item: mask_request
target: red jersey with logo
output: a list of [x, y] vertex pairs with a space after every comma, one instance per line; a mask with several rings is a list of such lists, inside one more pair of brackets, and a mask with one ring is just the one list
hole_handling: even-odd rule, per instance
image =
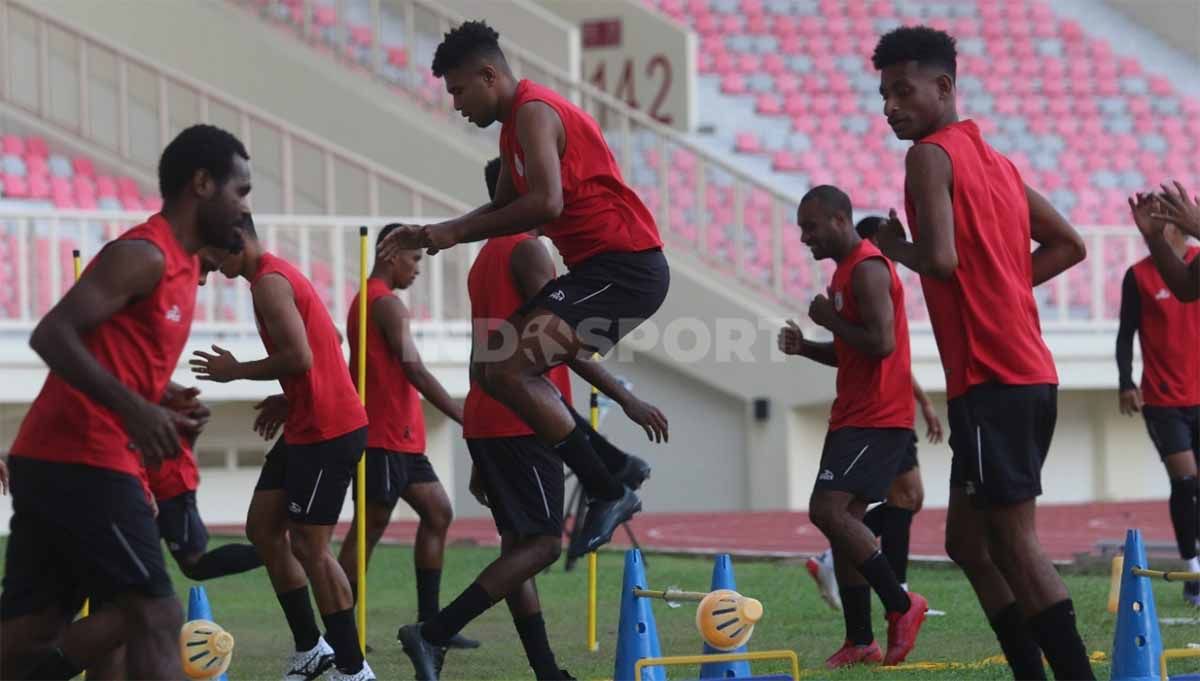
[[[169, 223], [158, 213], [143, 224], [124, 232], [116, 241], [139, 240], [153, 244], [164, 256], [163, 276], [150, 294], [128, 305], [95, 328], [83, 334], [83, 342], [96, 361], [126, 387], [154, 405], [160, 401], [189, 337], [198, 285], [198, 259], [179, 244]], [[69, 385], [64, 379], [51, 371], [24, 420], [10, 451], [16, 455], [48, 461], [82, 464], [126, 473], [142, 478], [142, 456], [128, 448], [130, 439], [117, 415]], [[88, 265], [88, 271], [104, 255], [104, 251]]]
[[199, 480], [199, 472], [193, 449], [181, 439], [181, 452], [179, 457], [163, 460], [159, 468], [146, 467], [145, 472], [148, 489], [156, 500], [163, 501], [197, 489]]
[[[279, 379], [288, 401], [288, 417], [284, 427], [284, 441], [289, 444], [310, 444], [333, 439], [367, 425], [367, 416], [349, 374], [335, 326], [323, 302], [309, 280], [287, 261], [265, 251], [260, 258], [258, 270], [251, 281], [252, 287], [265, 276], [273, 274], [283, 276], [291, 287], [296, 305], [303, 322], [312, 357], [312, 364], [308, 371]], [[276, 347], [256, 309], [255, 315], [260, 337], [269, 354], [276, 352]]]
[[560, 163], [564, 210], [558, 219], [544, 226], [544, 232], [552, 241], [569, 268], [597, 254], [612, 252], [636, 252], [663, 247], [654, 218], [636, 194], [624, 182], [618, 165], [597, 123], [584, 111], [552, 90], [529, 80], [523, 80], [518, 84], [511, 110], [501, 129], [500, 152], [519, 195], [528, 192], [524, 154], [517, 135], [517, 113], [521, 106], [532, 101], [542, 101], [556, 112], [564, 128], [566, 142]]
[[[1164, 407], [1178, 407], [1200, 405], [1200, 333], [1200, 302], [1182, 302], [1170, 292], [1150, 258], [1145, 258], [1134, 265], [1132, 269], [1140, 298], [1140, 317], [1138, 330], [1143, 364], [1141, 386], [1145, 405]], [[1200, 247], [1192, 246], [1185, 255], [1185, 261], [1189, 263], [1200, 254]]]
[[890, 277], [889, 293], [893, 310], [895, 347], [891, 354], [883, 358], [867, 355], [835, 335], [834, 348], [837, 358], [837, 394], [832, 409], [829, 427], [831, 431], [846, 427], [873, 428], [913, 428], [915, 416], [910, 348], [903, 287], [894, 266], [870, 241], [862, 240], [856, 248], [837, 265], [830, 288], [831, 300], [837, 313], [850, 324], [861, 326], [863, 321], [853, 285], [853, 273], [861, 262], [875, 258], [887, 266]]
[[[471, 304], [473, 344], [476, 349], [486, 348], [489, 333], [498, 328], [525, 302], [512, 273], [511, 259], [514, 248], [520, 243], [533, 237], [525, 233], [490, 239], [485, 243], [475, 260], [468, 274], [468, 292]], [[532, 435], [533, 431], [517, 414], [485, 393], [476, 382], [472, 381], [464, 406], [463, 436], [467, 438], [494, 438]], [[569, 373], [566, 365], [559, 365], [549, 370], [546, 375], [570, 404], [571, 396]]]
[[[394, 294], [387, 283], [380, 279], [370, 277], [367, 281], [366, 391], [366, 408], [369, 424], [367, 446], [397, 452], [416, 454], [424, 453], [426, 445], [425, 426], [420, 394], [408, 379], [399, 356], [392, 352], [382, 331], [374, 319], [373, 309], [377, 300]], [[350, 367], [352, 376], [357, 376], [359, 339], [359, 296], [357, 293], [349, 307], [346, 332], [350, 345]]]
[[[975, 122], [967, 120], [949, 125], [917, 142], [937, 145], [949, 156], [952, 167], [952, 202], [958, 267], [949, 279], [921, 276], [921, 280], [931, 322], [946, 376], [948, 399], [959, 397], [972, 386], [990, 382], [1011, 385], [1057, 384], [1058, 377], [1051, 354], [1042, 337], [1038, 311], [1032, 290], [1031, 226], [1025, 185], [1015, 165], [985, 142]], [[905, 194], [906, 212], [914, 238], [918, 238], [922, 226], [918, 223], [912, 197]]]

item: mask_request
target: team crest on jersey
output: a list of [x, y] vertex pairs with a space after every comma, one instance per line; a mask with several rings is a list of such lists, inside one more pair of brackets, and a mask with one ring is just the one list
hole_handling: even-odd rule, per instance
[[1166, 288], [1162, 288], [1156, 293], [1155, 298], [1157, 300], [1165, 300], [1170, 298], [1171, 296], [1170, 292]]
[[843, 293], [839, 291], [834, 294], [834, 300], [833, 300], [835, 311], [841, 312], [843, 308], [844, 302]]
[[519, 155], [514, 154], [514, 168], [517, 174], [523, 177], [525, 174], [525, 169], [522, 161]]
[[178, 323], [182, 320], [181, 308], [177, 305], [172, 305], [165, 314], [166, 319], [174, 323]]

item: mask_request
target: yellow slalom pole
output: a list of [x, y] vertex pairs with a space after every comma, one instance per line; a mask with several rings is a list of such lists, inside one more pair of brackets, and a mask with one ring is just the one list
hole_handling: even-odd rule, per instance
[[[588, 553], [588, 600], [587, 623], [587, 649], [592, 652], [599, 651], [597, 636], [597, 553], [593, 551]], [[590, 424], [594, 430], [598, 430], [599, 420], [599, 390], [593, 385], [590, 394]], [[599, 355], [594, 355], [593, 359], [598, 359]], [[577, 517], [576, 522], [582, 521]]]
[[1142, 577], [1159, 578], [1171, 582], [1200, 580], [1200, 572], [1176, 572], [1172, 571], [1168, 572], [1146, 569], [1134, 567], [1130, 570], [1133, 575]]
[[[366, 473], [366, 452], [364, 451], [358, 463], [355, 483], [357, 495], [355, 508], [356, 530], [358, 600], [357, 607], [357, 625], [360, 644], [364, 658], [366, 653], [367, 623], [367, 612], [366, 537], [365, 533], [366, 513], [365, 503], [366, 499], [365, 479]], [[368, 230], [366, 226], [361, 226], [359, 232], [360, 240], [360, 289], [358, 303], [357, 383], [361, 402], [365, 407], [366, 401], [366, 367], [367, 305]]]
[[[81, 253], [79, 249], [73, 249], [72, 253], [73, 261], [74, 280], [77, 282], [81, 275]], [[90, 603], [88, 599], [85, 599], [85, 601], [80, 612], [81, 617], [87, 617], [90, 612]]]

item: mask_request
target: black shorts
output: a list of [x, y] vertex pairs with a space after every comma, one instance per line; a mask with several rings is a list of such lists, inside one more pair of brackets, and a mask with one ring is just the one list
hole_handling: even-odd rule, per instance
[[897, 471], [897, 476], [906, 473], [919, 466], [918, 453], [918, 437], [914, 431], [912, 434], [910, 441], [901, 458], [900, 464]]
[[1161, 458], [1189, 450], [1200, 457], [1200, 406], [1174, 407], [1160, 407], [1144, 405], [1142, 411], [1148, 432]]
[[[396, 505], [404, 490], [411, 484], [440, 482], [427, 455], [398, 452], [377, 448], [367, 448], [366, 453], [366, 497], [368, 502], [392, 508]], [[351, 485], [352, 497], [357, 500], [357, 485]]]
[[109, 600], [122, 593], [136, 592], [153, 599], [175, 595], [165, 564], [153, 512], [139, 480], [132, 475], [86, 465], [43, 461], [13, 455], [9, 460], [13, 512], [7, 546], [0, 609], [0, 619], [5, 620], [45, 611], [55, 605], [68, 622], [82, 606], [85, 596], [95, 594]]
[[827, 433], [819, 466], [820, 470], [813, 489], [848, 492], [869, 502], [880, 501], [886, 498], [889, 487], [898, 473], [900, 463], [912, 439], [913, 430], [902, 428], [870, 428], [844, 427]]
[[950, 487], [963, 487], [976, 505], [1011, 505], [1032, 499], [1042, 494], [1041, 471], [1051, 445], [1057, 418], [1057, 386], [1047, 384], [1018, 386], [990, 383], [972, 386], [966, 393], [949, 401], [950, 446], [952, 450]]
[[563, 531], [564, 474], [562, 461], [534, 436], [466, 439], [470, 455], [483, 480], [489, 504], [497, 529], [501, 534], [511, 532], [519, 536], [561, 536]]
[[663, 303], [669, 289], [670, 273], [667, 261], [660, 248], [632, 253], [604, 253], [591, 257], [550, 282], [518, 310], [522, 315], [536, 308], [546, 309], [570, 324], [587, 348], [605, 354], [626, 335], [655, 313]]
[[311, 444], [289, 445], [281, 437], [268, 453], [255, 489], [260, 491], [285, 489], [289, 518], [294, 522], [313, 525], [332, 525], [337, 523], [345, 500], [345, 494], [354, 477], [356, 466], [366, 444], [367, 428], [364, 427], [333, 439]]
[[192, 556], [205, 553], [209, 536], [196, 506], [195, 491], [188, 491], [179, 495], [157, 502], [159, 510], [157, 524], [159, 533], [173, 555]]

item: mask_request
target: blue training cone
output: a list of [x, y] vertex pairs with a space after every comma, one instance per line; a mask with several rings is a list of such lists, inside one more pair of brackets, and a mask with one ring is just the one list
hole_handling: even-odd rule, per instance
[[[206, 592], [205, 587], [201, 585], [196, 585], [189, 588], [187, 615], [187, 621], [198, 620], [207, 620], [211, 622], [215, 622]], [[217, 677], [217, 681], [228, 681], [227, 675], [224, 673]]]
[[1124, 552], [1124, 564], [1121, 577], [1116, 629], [1113, 647], [1111, 680], [1116, 681], [1160, 681], [1158, 663], [1163, 650], [1152, 587], [1150, 578], [1132, 575], [1132, 568], [1147, 568], [1146, 554], [1139, 529], [1129, 529], [1127, 535]]
[[[634, 671], [636, 663], [639, 659], [661, 656], [661, 650], [651, 603], [649, 599], [634, 596], [633, 589], [648, 589], [641, 552], [635, 548], [626, 552], [621, 597], [616, 656], [613, 681], [634, 681]], [[650, 667], [643, 670], [643, 678], [636, 681], [666, 681], [665, 669], [661, 667]]]
[[[699, 679], [741, 678], [750, 677], [751, 673], [749, 661], [739, 661], [737, 662], [726, 662], [706, 663], [701, 666]], [[736, 585], [731, 558], [730, 554], [719, 554], [715, 560], [712, 574], [711, 585], [711, 591], [723, 589], [736, 591]], [[704, 642], [703, 647], [703, 654], [721, 653]], [[742, 653], [747, 651], [747, 646], [741, 646], [732, 652]]]

